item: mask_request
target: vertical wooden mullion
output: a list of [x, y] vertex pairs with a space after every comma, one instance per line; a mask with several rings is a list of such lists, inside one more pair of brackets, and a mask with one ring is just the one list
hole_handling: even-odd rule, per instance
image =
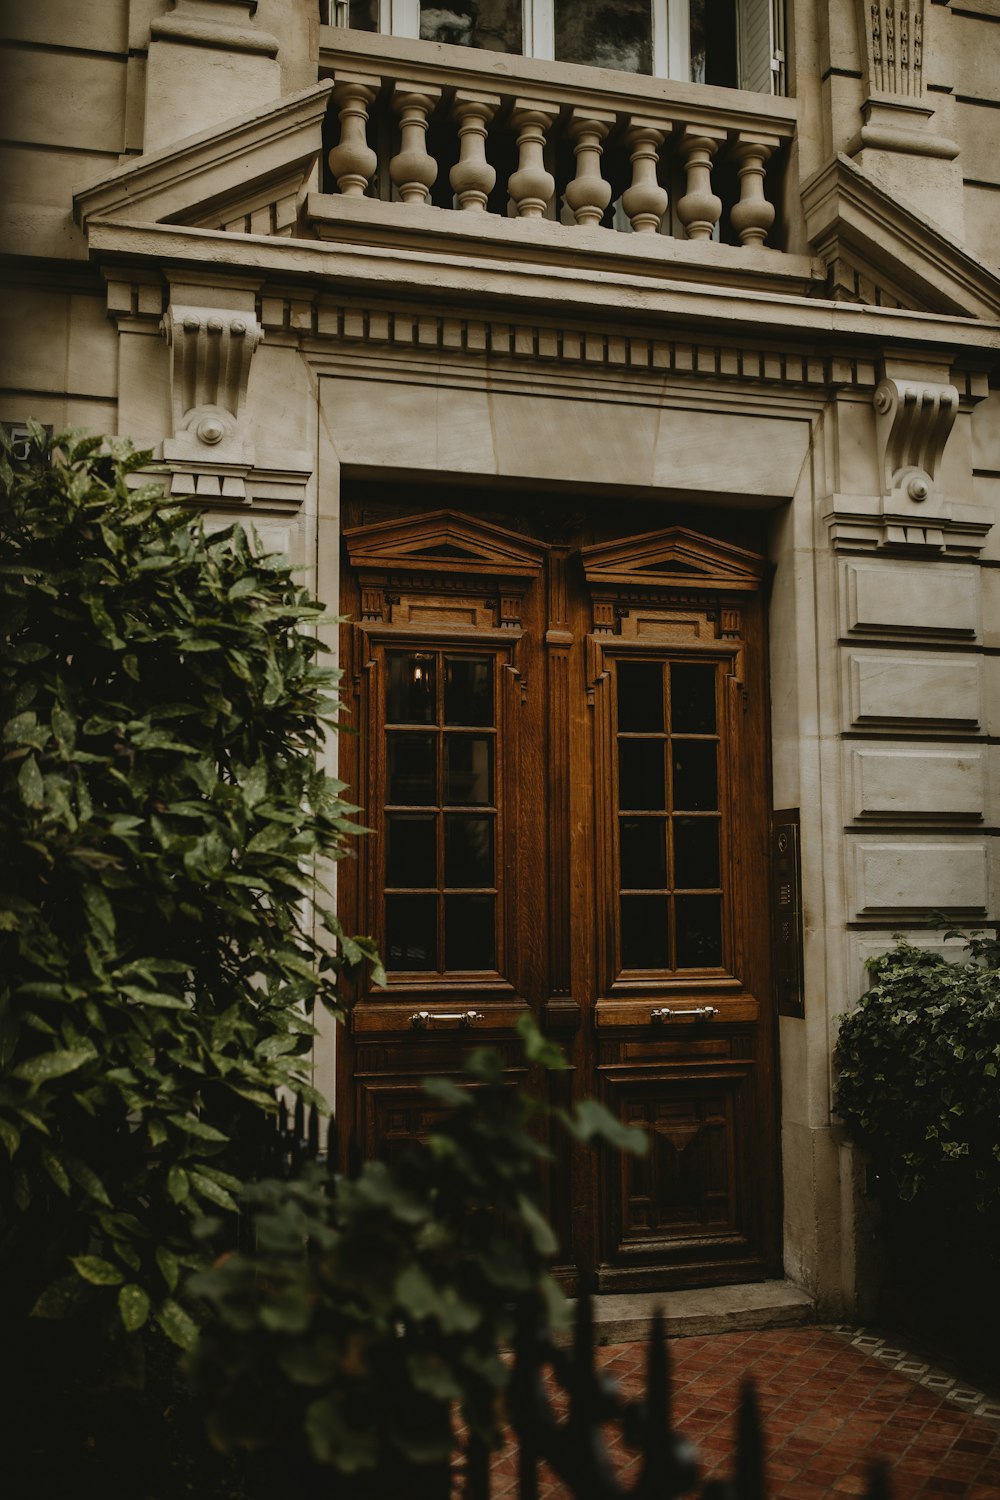
[[677, 942], [676, 919], [674, 839], [673, 736], [672, 713], [672, 692], [670, 662], [665, 660], [661, 666], [664, 719], [664, 757], [666, 797], [666, 809], [664, 818], [666, 846], [666, 876], [668, 891], [668, 958], [671, 971], [677, 971]]
[[436, 840], [437, 921], [437, 972], [442, 975], [446, 970], [445, 947], [445, 899], [443, 894], [445, 881], [444, 851], [445, 766], [444, 691], [445, 660], [443, 651], [436, 652], [435, 722], [437, 735], [436, 764], [437, 777]]

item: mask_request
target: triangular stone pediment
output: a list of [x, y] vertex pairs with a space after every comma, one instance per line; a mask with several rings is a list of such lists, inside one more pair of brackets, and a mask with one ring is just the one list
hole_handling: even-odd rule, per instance
[[540, 570], [546, 549], [541, 543], [469, 515], [444, 510], [345, 530], [344, 539], [352, 566], [358, 570], [403, 572], [424, 571], [485, 574], [492, 577], [528, 578]]
[[916, 210], [890, 194], [848, 157], [840, 154], [802, 186], [802, 200], [808, 237], [816, 253], [826, 262], [831, 278], [833, 295], [853, 301], [920, 312], [994, 320], [1000, 316], [1000, 272], [986, 264]]
[[322, 127], [333, 83], [323, 82], [124, 164], [74, 195], [74, 214], [82, 228], [97, 219], [126, 223], [170, 224], [247, 233], [289, 235], [294, 230], [298, 206], [308, 191], [318, 186], [318, 167], [322, 150]]
[[587, 581], [592, 587], [604, 585], [668, 588], [672, 586], [727, 591], [749, 592], [759, 588], [766, 560], [757, 554], [680, 527], [673, 528], [582, 548], [580, 553]]

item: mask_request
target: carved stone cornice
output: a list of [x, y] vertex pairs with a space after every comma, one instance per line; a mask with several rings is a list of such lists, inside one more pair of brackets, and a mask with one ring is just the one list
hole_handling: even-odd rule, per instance
[[279, 38], [252, 25], [257, 8], [257, 0], [198, 0], [197, 5], [190, 0], [173, 0], [173, 11], [153, 19], [150, 26], [151, 39], [179, 42], [237, 52], [257, 53], [274, 58], [279, 50]]
[[883, 278], [911, 307], [932, 313], [990, 320], [1000, 318], [1000, 280], [995, 269], [973, 255], [920, 214], [898, 201], [842, 153], [802, 184], [801, 197], [810, 244], [830, 267], [846, 256], [853, 264], [864, 266], [875, 281]]
[[984, 519], [983, 508], [944, 501], [938, 508], [938, 513], [924, 516], [879, 510], [878, 502], [869, 497], [835, 494], [829, 498], [824, 516], [834, 549], [843, 552], [878, 552], [893, 555], [933, 558], [937, 557], [976, 560], [983, 549], [992, 524], [992, 519]]

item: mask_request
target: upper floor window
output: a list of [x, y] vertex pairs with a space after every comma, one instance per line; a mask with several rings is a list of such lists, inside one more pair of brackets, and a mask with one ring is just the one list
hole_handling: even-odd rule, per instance
[[532, 57], [770, 93], [784, 92], [782, 0], [320, 0], [324, 19], [337, 26]]

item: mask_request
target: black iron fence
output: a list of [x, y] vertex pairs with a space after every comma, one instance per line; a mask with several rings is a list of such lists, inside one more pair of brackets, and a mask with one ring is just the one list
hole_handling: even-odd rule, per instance
[[[577, 1299], [572, 1346], [557, 1347], [526, 1322], [518, 1328], [507, 1397], [508, 1445], [516, 1453], [517, 1500], [538, 1500], [546, 1470], [557, 1477], [568, 1500], [673, 1500], [684, 1495], [695, 1500], [767, 1500], [766, 1435], [752, 1379], [745, 1379], [735, 1421], [733, 1457], [728, 1478], [701, 1480], [697, 1449], [673, 1426], [669, 1343], [661, 1314], [654, 1317], [646, 1346], [646, 1392], [640, 1399], [623, 1397], [614, 1379], [596, 1363], [592, 1303], [588, 1294]], [[324, 1162], [332, 1180], [336, 1177], [339, 1146], [335, 1119], [325, 1120], [299, 1098], [290, 1113], [283, 1102], [261, 1145], [261, 1177], [294, 1178], [307, 1162]], [[425, 1471], [409, 1490], [408, 1500], [491, 1500], [493, 1493], [492, 1452], [470, 1435], [449, 1470]], [[873, 1463], [862, 1500], [890, 1500], [891, 1492], [887, 1467]], [[611, 1456], [619, 1435], [628, 1450], [639, 1455], [638, 1473], [622, 1474]], [[360, 1163], [354, 1142], [348, 1154], [350, 1176]], [[243, 1232], [253, 1234], [248, 1220]]]

